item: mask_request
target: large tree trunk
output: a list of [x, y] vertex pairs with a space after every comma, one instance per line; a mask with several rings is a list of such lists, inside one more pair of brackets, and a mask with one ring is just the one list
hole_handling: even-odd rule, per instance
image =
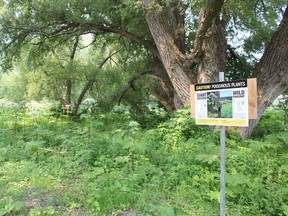
[[260, 61], [256, 68], [255, 67], [254, 75], [257, 79], [258, 97], [258, 111], [257, 109], [258, 117], [256, 120], [250, 120], [248, 128], [240, 128], [240, 132], [242, 136], [250, 136], [253, 130], [259, 121], [262, 115], [267, 108], [271, 105], [273, 101], [287, 89], [288, 85], [288, 5], [287, 7], [284, 16], [277, 30], [273, 36]]
[[174, 0], [171, 4], [167, 6], [166, 11], [168, 23], [169, 23], [170, 31], [174, 40], [175, 44], [182, 53], [185, 53], [185, 26], [184, 28], [185, 20], [183, 14], [183, 7], [182, 0]]
[[163, 65], [180, 100], [180, 104], [177, 104], [177, 109], [181, 107], [189, 101], [190, 96], [189, 92], [189, 88], [191, 81], [187, 74], [184, 71], [181, 64], [179, 64], [179, 58], [184, 55], [175, 44], [167, 19], [163, 12], [160, 12], [160, 4], [155, 1], [149, 0], [142, 0], [143, 6], [146, 13], [146, 20], [156, 45]]
[[[175, 30], [175, 25], [172, 18], [169, 23], [167, 17], [162, 11], [160, 1], [142, 0], [143, 6], [146, 13], [146, 20], [158, 50], [161, 61], [181, 102], [180, 107], [189, 101], [189, 85], [197, 80], [188, 73], [187, 68], [191, 70], [191, 65], [198, 65], [197, 82], [212, 82], [218, 80], [218, 72], [226, 70], [227, 55], [226, 57], [227, 45], [224, 34], [225, 26], [225, 22], [219, 20], [219, 14], [224, 2], [223, 0], [207, 0], [200, 14], [199, 22], [194, 43], [194, 51], [189, 55], [182, 54], [181, 40], [176, 40], [176, 34], [171, 31], [171, 25]], [[240, 128], [240, 133], [244, 136], [249, 136], [258, 122], [264, 112], [274, 99], [286, 90], [288, 85], [288, 75], [287, 71], [288, 65], [288, 33], [287, 9], [283, 19], [259, 63], [255, 70], [254, 76], [258, 81], [258, 119], [251, 121], [248, 128]]]
[[[175, 10], [165, 13], [162, 11], [160, 1], [142, 0], [143, 7], [146, 13], [146, 20], [158, 50], [161, 61], [167, 73], [175, 91], [179, 98], [180, 103], [175, 105], [176, 109], [177, 109], [188, 103], [190, 98], [189, 87], [191, 83], [197, 82], [197, 78], [195, 74], [192, 73], [192, 67], [198, 64], [200, 69], [198, 78], [200, 82], [207, 81], [211, 81], [208, 79], [215, 79], [215, 74], [219, 72], [219, 70], [225, 70], [226, 60], [226, 43], [224, 35], [224, 27], [218, 17], [219, 12], [224, 2], [223, 0], [210, 0], [206, 2], [202, 11], [196, 36], [194, 43], [194, 51], [189, 55], [184, 54], [185, 49], [184, 42], [185, 32], [183, 27], [184, 25], [184, 19], [182, 19], [180, 10]], [[175, 0], [172, 7], [177, 8], [181, 1]]]
[[[211, 27], [207, 31], [205, 37], [203, 41], [202, 50], [203, 53], [198, 65], [198, 77], [197, 79], [198, 83], [214, 82], [218, 81], [219, 71], [226, 72], [227, 56], [227, 42], [225, 36], [225, 22], [220, 20], [218, 15], [213, 19]], [[205, 19], [205, 15], [201, 12], [200, 20]]]

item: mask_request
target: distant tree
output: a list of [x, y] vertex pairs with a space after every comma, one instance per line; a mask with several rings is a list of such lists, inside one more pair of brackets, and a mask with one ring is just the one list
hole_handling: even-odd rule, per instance
[[[141, 68], [137, 76], [128, 83], [132, 88], [134, 81], [149, 74], [155, 82], [147, 82], [147, 86], [150, 90], [169, 111], [176, 110], [189, 102], [189, 85], [198, 82], [209, 82], [217, 80], [219, 71], [227, 72], [227, 68], [234, 70], [237, 78], [256, 77], [258, 81], [258, 119], [250, 122], [250, 127], [240, 130], [243, 136], [250, 135], [263, 113], [276, 97], [285, 91], [288, 85], [287, 60], [288, 9], [286, 0], [253, 0], [249, 1], [197, 0], [193, 1], [181, 0], [122, 0], [117, 1], [113, 0], [102, 1], [98, 0], [77, 1], [67, 0], [15, 0], [2, 2], [3, 7], [1, 21], [1, 45], [5, 58], [2, 63], [3, 67], [8, 66], [18, 54], [21, 47], [31, 43], [35, 45], [40, 53], [54, 48], [70, 40], [76, 40], [78, 35], [93, 34], [95, 42], [100, 39], [104, 41], [103, 46], [117, 42], [130, 50], [131, 56], [126, 57], [130, 62], [141, 55], [145, 55], [143, 49], [148, 51], [146, 69]], [[254, 54], [264, 53], [258, 62], [254, 59]], [[233, 71], [228, 71], [229, 77], [233, 78]]]
[[0, 99], [4, 98], [5, 99], [15, 102], [19, 102], [23, 100], [25, 97], [26, 92], [26, 88], [28, 81], [26, 76], [20, 72], [20, 68], [16, 67], [9, 74], [5, 73], [0, 74]]
[[53, 50], [44, 54], [41, 58], [28, 57], [28, 60], [35, 62], [28, 67], [23, 71], [27, 70], [26, 75], [28, 79], [27, 92], [27, 99], [35, 99], [46, 98], [58, 101], [64, 106], [70, 107], [68, 108], [72, 110], [72, 115], [80, 115], [78, 113], [80, 106], [87, 95], [92, 89], [96, 79], [100, 80], [102, 76], [100, 70], [104, 75], [107, 69], [103, 69], [104, 65], [115, 55], [119, 52], [118, 51], [110, 52], [107, 55], [105, 52], [94, 56], [98, 56], [98, 59], [88, 58], [85, 56], [91, 54], [91, 51], [81, 52], [81, 47], [78, 40], [74, 43], [71, 50], [67, 46], [59, 46]]

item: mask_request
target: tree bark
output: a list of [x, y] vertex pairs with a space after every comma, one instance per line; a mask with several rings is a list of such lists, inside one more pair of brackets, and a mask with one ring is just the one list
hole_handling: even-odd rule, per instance
[[77, 115], [79, 108], [83, 100], [85, 95], [90, 88], [91, 90], [91, 88], [96, 80], [94, 79], [92, 79], [88, 81], [82, 90], [79, 96], [76, 104], [74, 109], [73, 110], [73, 114], [74, 116]]
[[259, 63], [255, 69], [253, 77], [257, 77], [257, 81], [258, 99], [257, 97], [258, 108], [257, 112], [259, 117], [255, 120], [249, 120], [249, 127], [245, 128], [240, 128], [239, 131], [242, 136], [250, 136], [253, 130], [259, 121], [261, 117], [264, 112], [272, 103], [272, 102], [288, 88], [288, 5], [287, 7], [282, 20], [277, 30], [274, 34]]
[[[203, 53], [198, 65], [198, 75], [197, 79], [198, 83], [214, 82], [218, 81], [219, 71], [226, 72], [227, 56], [227, 42], [225, 36], [225, 22], [220, 20], [218, 15], [212, 21], [210, 28], [206, 32], [205, 37], [202, 44], [202, 53]], [[205, 15], [202, 13], [200, 19], [205, 19]]]
[[174, 0], [174, 1], [170, 3], [172, 4], [167, 6], [166, 11], [167, 16], [170, 29], [170, 31], [174, 40], [175, 44], [182, 53], [185, 53], [185, 26], [184, 28], [185, 23], [185, 19], [183, 15], [183, 2], [182, 4], [181, 0]]
[[163, 67], [159, 67], [151, 76], [156, 82], [157, 83], [153, 85], [153, 84], [148, 86], [150, 90], [157, 98], [169, 113], [170, 112], [174, 111], [180, 108], [182, 104], [176, 92], [175, 91], [166, 71]]
[[[184, 20], [182, 20], [177, 11], [168, 13], [170, 19], [163, 13], [159, 1], [146, 0], [142, 0], [143, 7], [146, 13], [146, 19], [151, 33], [153, 37], [159, 53], [160, 59], [179, 98], [179, 103], [175, 106], [179, 108], [188, 103], [190, 99], [189, 86], [197, 81], [196, 75], [192, 75], [192, 65], [199, 64], [199, 75], [198, 80], [202, 81], [209, 81], [215, 78], [215, 73], [225, 69], [226, 61], [226, 56], [224, 30], [223, 25], [221, 25], [218, 15], [224, 2], [223, 0], [208, 0], [202, 11], [194, 45], [194, 51], [189, 55], [184, 54], [185, 47], [183, 47], [183, 41], [180, 36], [178, 40], [179, 35], [170, 30], [175, 28], [175, 26], [179, 27], [178, 30], [184, 25]], [[173, 2], [177, 4], [180, 3], [176, 0]], [[184, 33], [184, 29], [180, 32]], [[203, 61], [199, 60], [203, 57]]]
[[[71, 78], [67, 78], [66, 83], [66, 98], [65, 105], [71, 105], [72, 99], [72, 82]], [[69, 76], [70, 75], [70, 71], [69, 70], [67, 75]]]
[[[67, 72], [66, 89], [66, 104], [64, 105], [71, 105], [72, 99], [72, 86], [73, 84], [71, 76], [72, 76], [70, 66], [69, 69]], [[77, 49], [79, 42], [79, 35], [77, 35], [71, 51], [70, 60], [70, 62], [71, 64], [74, 60]]]
[[161, 5], [157, 1], [147, 0], [142, 0], [143, 6], [146, 13], [146, 20], [148, 24], [151, 33], [153, 37], [159, 53], [161, 61], [177, 94], [180, 98], [179, 105], [181, 107], [189, 101], [190, 96], [189, 92], [189, 88], [191, 81], [187, 74], [185, 73], [183, 69], [179, 63], [179, 59], [184, 57], [183, 53], [179, 49], [175, 44], [168, 24], [167, 19], [164, 14], [160, 12]]

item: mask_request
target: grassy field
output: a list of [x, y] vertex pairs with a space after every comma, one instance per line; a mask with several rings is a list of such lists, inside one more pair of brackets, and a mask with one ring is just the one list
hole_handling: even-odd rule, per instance
[[233, 117], [232, 108], [232, 103], [226, 103], [222, 105], [221, 113], [221, 117], [224, 118], [231, 118]]

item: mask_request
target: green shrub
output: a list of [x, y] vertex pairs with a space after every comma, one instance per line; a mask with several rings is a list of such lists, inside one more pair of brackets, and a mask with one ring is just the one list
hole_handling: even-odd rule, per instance
[[[52, 117], [46, 114], [32, 116], [25, 112], [18, 113], [17, 122], [14, 113], [6, 111], [1, 123], [0, 158], [0, 215], [104, 215], [108, 214], [115, 215], [127, 211], [134, 211], [142, 215], [219, 215], [220, 165], [219, 132], [206, 126], [196, 126], [187, 108], [176, 112], [158, 126], [144, 129], [140, 124], [132, 120], [130, 116], [124, 113], [92, 114], [85, 114], [76, 122], [69, 119]], [[226, 143], [227, 184], [226, 197], [226, 205], [227, 215], [287, 215], [288, 191], [288, 168], [287, 164], [288, 134], [283, 126], [275, 123], [282, 113], [268, 111], [254, 135], [258, 139], [243, 139], [236, 133], [227, 136]], [[33, 207], [26, 204], [33, 201]], [[267, 126], [271, 126], [268, 132]]]
[[284, 121], [285, 116], [284, 118], [285, 113], [284, 110], [276, 108], [270, 108], [272, 109], [268, 109], [262, 116], [258, 124], [253, 131], [251, 138], [262, 138], [266, 135], [279, 132], [280, 131], [287, 131], [287, 127]]

